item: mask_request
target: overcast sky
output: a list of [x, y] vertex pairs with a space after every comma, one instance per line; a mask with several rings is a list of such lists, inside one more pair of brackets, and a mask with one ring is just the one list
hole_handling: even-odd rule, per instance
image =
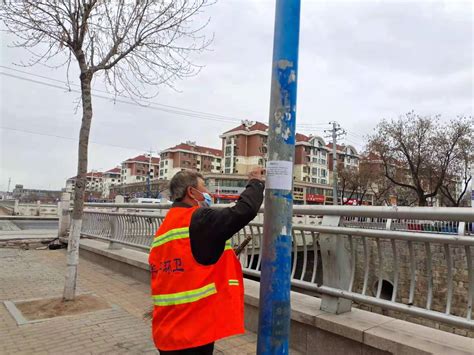
[[[349, 132], [345, 142], [360, 148], [364, 143], [364, 135], [371, 132], [380, 119], [395, 117], [413, 109], [422, 114], [442, 114], [443, 119], [463, 115], [473, 115], [473, 1], [392, 1], [328, 1], [302, 0], [299, 66], [297, 123], [312, 124], [311, 129], [297, 129], [302, 133], [324, 135], [323, 130], [329, 121], [336, 120]], [[163, 87], [153, 102], [240, 119], [268, 121], [274, 6], [274, 1], [258, 0], [221, 0], [208, 11], [212, 21], [205, 32], [214, 34], [215, 38], [210, 51], [196, 58], [195, 62], [206, 66], [199, 75], [176, 84], [177, 91]], [[78, 94], [5, 75], [5, 73], [56, 85], [62, 84], [4, 68], [29, 58], [26, 51], [6, 47], [14, 37], [2, 34], [0, 49], [0, 124], [0, 190], [6, 191], [9, 177], [12, 185], [21, 184], [28, 188], [61, 189], [67, 178], [75, 175], [77, 160], [77, 139], [79, 132], [81, 113], [74, 113]], [[94, 109], [89, 156], [89, 169], [104, 170], [112, 168], [124, 160], [150, 149], [157, 151], [188, 140], [207, 146], [220, 148], [219, 134], [234, 127], [237, 123], [189, 117], [159, 110], [120, 103], [96, 97], [93, 101]], [[20, 70], [62, 81], [66, 80], [65, 69], [52, 70], [41, 66]]]

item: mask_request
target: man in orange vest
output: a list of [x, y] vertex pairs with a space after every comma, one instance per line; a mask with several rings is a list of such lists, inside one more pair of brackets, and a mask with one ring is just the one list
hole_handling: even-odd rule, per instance
[[188, 171], [178, 172], [170, 182], [170, 191], [173, 204], [155, 235], [149, 257], [152, 296], [154, 304], [152, 328], [154, 342], [161, 354], [212, 354], [215, 340], [244, 332], [244, 300], [243, 279], [241, 266], [230, 244], [231, 237], [255, 218], [262, 203], [264, 186], [261, 169], [254, 169], [249, 176], [249, 181], [236, 204], [232, 207], [220, 209], [209, 208], [212, 200], [203, 178], [199, 173]]

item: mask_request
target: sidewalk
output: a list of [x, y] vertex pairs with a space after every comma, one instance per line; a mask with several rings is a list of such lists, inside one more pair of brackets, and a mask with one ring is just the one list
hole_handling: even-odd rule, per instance
[[[143, 313], [149, 308], [150, 302], [148, 286], [85, 260], [80, 260], [78, 293], [92, 292], [108, 301], [115, 308], [80, 315], [51, 319], [47, 321], [18, 326], [1, 302], [0, 304], [0, 354], [158, 354], [150, 337], [151, 322], [142, 319]], [[64, 250], [34, 250], [0, 249], [0, 301], [58, 296], [62, 294], [66, 261]], [[244, 335], [222, 340], [216, 343], [215, 354], [255, 354], [257, 336], [251, 332]]]

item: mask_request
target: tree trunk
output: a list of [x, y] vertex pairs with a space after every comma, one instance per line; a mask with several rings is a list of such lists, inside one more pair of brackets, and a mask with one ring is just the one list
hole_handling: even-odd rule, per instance
[[418, 205], [421, 207], [427, 206], [427, 200], [424, 194], [418, 194]]
[[76, 178], [74, 194], [74, 202], [71, 225], [69, 236], [67, 255], [67, 267], [63, 299], [67, 301], [74, 300], [76, 292], [77, 272], [79, 257], [79, 247], [83, 213], [84, 199], [84, 194], [87, 182], [87, 176], [88, 146], [92, 115], [91, 84], [92, 74], [88, 72], [82, 72], [80, 76], [81, 84], [81, 93], [83, 113], [79, 139], [77, 177]]

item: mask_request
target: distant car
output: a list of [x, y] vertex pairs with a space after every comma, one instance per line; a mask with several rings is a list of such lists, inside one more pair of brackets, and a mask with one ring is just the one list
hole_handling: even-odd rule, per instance
[[[129, 202], [135, 204], [171, 204], [172, 202], [164, 198], [159, 199], [149, 198], [134, 198], [129, 201]], [[165, 212], [164, 210], [144, 209], [137, 208], [135, 209], [129, 209], [128, 212], [151, 213], [159, 212], [163, 213]]]
[[130, 203], [146, 203], [151, 204], [169, 203], [171, 202], [165, 199], [144, 198], [143, 198], [134, 198], [130, 200]]

